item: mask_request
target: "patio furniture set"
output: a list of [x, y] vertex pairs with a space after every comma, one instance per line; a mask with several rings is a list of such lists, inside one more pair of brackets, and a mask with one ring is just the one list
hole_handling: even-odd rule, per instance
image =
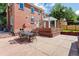
[[19, 34], [18, 32], [20, 39], [26, 38], [24, 39], [28, 39], [29, 42], [33, 41], [33, 39], [36, 39], [36, 33], [32, 31], [31, 32], [29, 31], [24, 31], [24, 29], [20, 29], [20, 30]]

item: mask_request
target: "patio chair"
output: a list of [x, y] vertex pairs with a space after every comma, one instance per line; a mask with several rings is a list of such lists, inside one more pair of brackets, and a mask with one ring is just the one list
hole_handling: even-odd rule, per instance
[[33, 39], [31, 40], [36, 39], [37, 33], [33, 31], [30, 32], [34, 34], [30, 37]]
[[20, 29], [20, 32], [18, 33], [21, 40], [22, 39], [27, 37], [24, 33], [24, 29]]
[[15, 33], [13, 32], [9, 32], [9, 35], [15, 36]]

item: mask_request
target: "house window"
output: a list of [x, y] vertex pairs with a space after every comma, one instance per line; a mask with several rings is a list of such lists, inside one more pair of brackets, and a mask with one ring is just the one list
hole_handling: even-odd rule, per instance
[[38, 10], [38, 15], [40, 15], [40, 10]]
[[32, 6], [31, 8], [31, 12], [33, 15], [34, 11], [34, 8]]
[[40, 20], [37, 20], [36, 22], [36, 26], [38, 29], [41, 25], [41, 24]]
[[41, 11], [42, 10], [38, 10], [38, 15], [40, 15]]
[[46, 15], [42, 16], [45, 18], [46, 18]]
[[34, 16], [32, 16], [31, 19], [31, 24], [34, 24]]
[[24, 9], [24, 3], [19, 3], [19, 9], [22, 10]]

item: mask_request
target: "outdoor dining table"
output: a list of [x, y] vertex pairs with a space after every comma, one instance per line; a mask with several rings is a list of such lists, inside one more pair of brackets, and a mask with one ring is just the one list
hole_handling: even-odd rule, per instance
[[31, 41], [31, 37], [32, 37], [34, 33], [26, 31], [25, 30], [23, 34], [27, 36], [28, 36], [29, 41]]

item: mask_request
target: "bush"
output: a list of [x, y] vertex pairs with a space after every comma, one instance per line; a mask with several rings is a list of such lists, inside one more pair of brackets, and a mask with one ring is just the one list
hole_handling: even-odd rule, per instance
[[70, 25], [79, 25], [79, 22], [73, 22], [75, 21], [71, 22], [67, 22], [69, 26]]

